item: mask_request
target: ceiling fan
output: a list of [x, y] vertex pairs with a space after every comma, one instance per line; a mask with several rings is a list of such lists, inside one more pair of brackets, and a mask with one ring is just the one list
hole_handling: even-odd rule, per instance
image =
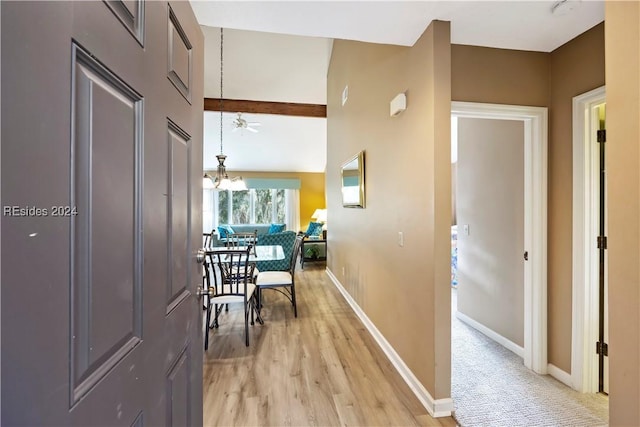
[[242, 117], [242, 113], [237, 113], [237, 117], [233, 121], [234, 129], [233, 127], [233, 132], [237, 131], [238, 129], [243, 130], [247, 130], [251, 132], [257, 133], [259, 130], [253, 128], [262, 125], [258, 122], [249, 122]]

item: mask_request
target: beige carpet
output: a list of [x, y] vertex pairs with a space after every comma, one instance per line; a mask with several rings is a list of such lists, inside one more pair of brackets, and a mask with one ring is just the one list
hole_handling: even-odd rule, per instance
[[[493, 427], [508, 426], [578, 426], [582, 427], [603, 426], [608, 424], [608, 398], [601, 394], [584, 394], [576, 392], [548, 375], [538, 375], [524, 367], [522, 359], [513, 353], [459, 320], [453, 314], [452, 319], [452, 396], [455, 408], [455, 417], [461, 426], [489, 426]], [[452, 303], [455, 303], [455, 290], [452, 294]]]

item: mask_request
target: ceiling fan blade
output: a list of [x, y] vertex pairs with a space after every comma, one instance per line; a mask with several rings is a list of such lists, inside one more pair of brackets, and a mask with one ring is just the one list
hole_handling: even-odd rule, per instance
[[232, 132], [236, 132], [238, 129], [241, 129], [238, 127], [234, 127], [232, 130]]
[[256, 133], [259, 131], [250, 127], [245, 128], [249, 131], [254, 132], [252, 133]]
[[248, 126], [261, 126], [261, 123], [257, 122], [250, 122], [249, 121]]

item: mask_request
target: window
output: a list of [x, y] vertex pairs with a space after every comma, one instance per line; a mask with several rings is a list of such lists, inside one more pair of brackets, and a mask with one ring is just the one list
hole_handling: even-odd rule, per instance
[[296, 229], [295, 219], [288, 220], [288, 216], [293, 216], [288, 211], [297, 212], [298, 206], [292, 208], [287, 205], [297, 203], [298, 198], [292, 196], [299, 190], [291, 189], [252, 189], [244, 191], [217, 191], [206, 188], [203, 192], [203, 228], [205, 232], [209, 232], [220, 224], [258, 224], [285, 223], [289, 229]]

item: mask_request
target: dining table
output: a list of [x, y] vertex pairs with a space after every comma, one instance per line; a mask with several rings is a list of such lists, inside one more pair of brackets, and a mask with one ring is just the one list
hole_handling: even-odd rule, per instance
[[[249, 258], [249, 262], [270, 261], [281, 260], [285, 258], [284, 250], [281, 245], [257, 245], [252, 247]], [[230, 248], [223, 246], [218, 246], [214, 247], [207, 247], [203, 248], [205, 254], [210, 256], [218, 252], [231, 250], [246, 251], [246, 247], [238, 247]]]

